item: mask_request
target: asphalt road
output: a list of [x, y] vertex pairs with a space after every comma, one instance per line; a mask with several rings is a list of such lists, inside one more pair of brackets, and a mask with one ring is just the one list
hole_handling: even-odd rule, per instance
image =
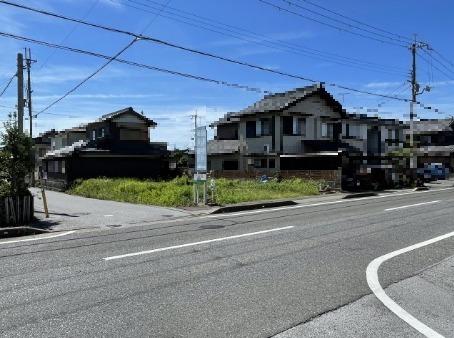
[[[370, 294], [366, 279], [366, 268], [373, 259], [392, 251], [454, 231], [454, 189], [336, 201], [236, 214], [196, 217], [142, 225], [132, 228], [78, 232], [55, 238], [24, 242], [0, 243], [0, 335], [7, 337], [92, 337], [96, 336], [139, 337], [269, 337], [333, 312]], [[402, 255], [384, 264], [379, 271], [380, 283], [385, 287], [418, 274], [424, 269], [454, 255], [454, 237]], [[370, 336], [384, 336], [379, 332], [369, 332]]]

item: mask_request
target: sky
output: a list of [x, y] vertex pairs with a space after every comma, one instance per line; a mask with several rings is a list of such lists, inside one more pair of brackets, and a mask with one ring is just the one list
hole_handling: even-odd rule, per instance
[[[432, 89], [417, 98], [426, 105], [438, 108], [442, 113], [420, 108], [417, 112], [419, 118], [446, 118], [453, 112], [454, 66], [453, 22], [454, 2], [450, 0], [426, 1], [402, 0], [363, 1], [357, 0], [311, 0], [312, 4], [304, 0], [23, 0], [10, 0], [17, 3], [153, 37], [184, 46], [303, 77], [381, 94], [410, 98], [409, 74], [411, 65], [411, 54], [405, 42], [416, 34], [418, 41], [424, 41], [440, 54], [431, 51], [421, 52], [422, 56], [417, 58], [417, 78], [422, 87], [430, 85]], [[145, 41], [138, 41], [122, 54], [121, 58], [148, 65], [261, 89], [262, 93], [210, 83], [113, 62], [73, 93], [36, 118], [33, 123], [34, 135], [53, 128], [60, 130], [91, 121], [104, 114], [130, 106], [157, 122], [158, 126], [152, 132], [152, 140], [168, 142], [169, 149], [192, 147], [193, 122], [190, 116], [197, 112], [199, 125], [207, 125], [227, 113], [242, 109], [262, 98], [265, 92], [280, 92], [312, 84], [310, 82], [232, 64]], [[36, 61], [32, 66], [33, 108], [37, 113], [71, 89], [106, 62], [99, 58], [50, 48], [0, 36], [0, 91], [15, 72], [16, 54], [27, 47]], [[0, 31], [113, 56], [131, 42], [131, 37], [29, 12], [0, 3]], [[409, 103], [354, 92], [327, 85], [327, 90], [349, 111], [390, 118], [408, 119]], [[14, 82], [0, 99], [0, 122], [5, 120], [16, 104], [16, 83]], [[368, 25], [361, 25], [312, 5], [318, 5]], [[348, 21], [350, 26], [334, 20]], [[392, 41], [388, 32], [394, 33]]]

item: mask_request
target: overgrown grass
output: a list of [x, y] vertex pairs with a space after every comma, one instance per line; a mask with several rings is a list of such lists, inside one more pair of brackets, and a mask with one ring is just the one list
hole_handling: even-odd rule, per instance
[[[102, 178], [85, 180], [77, 183], [69, 190], [70, 194], [93, 198], [151, 205], [178, 207], [191, 206], [193, 201], [192, 192], [192, 181], [184, 177], [166, 181], [157, 181], [130, 179], [112, 179]], [[217, 203], [222, 205], [259, 200], [265, 200], [297, 197], [311, 195], [317, 195], [319, 186], [317, 181], [310, 181], [294, 178], [278, 182], [272, 181], [265, 183], [252, 180], [245, 180], [217, 179], [215, 193]]]

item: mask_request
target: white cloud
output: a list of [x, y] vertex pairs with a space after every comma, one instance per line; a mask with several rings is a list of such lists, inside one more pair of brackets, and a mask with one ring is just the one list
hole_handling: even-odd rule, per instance
[[279, 32], [261, 36], [260, 35], [256, 36], [253, 35], [244, 39], [238, 39], [234, 38], [221, 40], [213, 42], [213, 45], [218, 46], [241, 46], [248, 45], [251, 43], [264, 43], [284, 41], [291, 41], [312, 38], [316, 35], [312, 32], [308, 31], [298, 31], [296, 32]]
[[365, 85], [366, 88], [371, 88], [384, 89], [396, 87], [403, 84], [401, 83], [403, 82], [370, 82]]

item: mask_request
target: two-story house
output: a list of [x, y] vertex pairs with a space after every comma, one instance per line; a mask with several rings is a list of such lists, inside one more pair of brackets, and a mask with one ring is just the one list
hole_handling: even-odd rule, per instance
[[[265, 96], [263, 99], [238, 112], [225, 114], [227, 115], [210, 126], [215, 129], [215, 139], [208, 144], [209, 164], [209, 169], [215, 171], [237, 170], [243, 172], [254, 170], [269, 172], [289, 170], [318, 169], [323, 164], [323, 168], [337, 168], [340, 164], [338, 156], [338, 145], [342, 128], [341, 119], [347, 115], [342, 107], [325, 89], [321, 84], [300, 88], [290, 91]], [[310, 156], [311, 160], [304, 159]]]
[[156, 127], [156, 123], [142, 114], [138, 113], [130, 107], [103, 116], [99, 119], [86, 125], [84, 140], [75, 142], [71, 145], [47, 153], [43, 159], [43, 165], [47, 178], [46, 183], [50, 186], [57, 189], [64, 189], [76, 179], [82, 179], [98, 177], [123, 177], [154, 178], [165, 177], [168, 173], [168, 158], [167, 143], [150, 142], [150, 130]]
[[[414, 145], [417, 150], [416, 153], [418, 157], [418, 166], [421, 167], [425, 164], [434, 163], [442, 163], [447, 167], [454, 169], [454, 118], [447, 118], [445, 119], [423, 119], [413, 122], [413, 133]], [[411, 131], [408, 125], [406, 132], [406, 138], [407, 144], [409, 144]]]
[[85, 140], [86, 136], [86, 125], [83, 124], [72, 128], [63, 130], [56, 133], [51, 137], [51, 146], [50, 150], [55, 150], [69, 146], [79, 141]]
[[45, 132], [33, 138], [34, 154], [35, 162], [34, 160], [35, 166], [34, 175], [36, 181], [39, 177], [39, 173], [42, 168], [42, 159], [46, 153], [50, 151], [51, 149], [52, 138], [58, 133], [54, 128], [50, 130]]
[[348, 114], [341, 105], [321, 84], [315, 85], [266, 96], [252, 105], [238, 112], [229, 113], [211, 125], [215, 130], [215, 138], [208, 143], [209, 171], [231, 173], [246, 173], [250, 172], [271, 174], [275, 172], [314, 170], [337, 170], [344, 167], [357, 170], [356, 166], [367, 165], [383, 168], [383, 157], [390, 151], [402, 146], [403, 124], [395, 120], [386, 120], [364, 115]]

